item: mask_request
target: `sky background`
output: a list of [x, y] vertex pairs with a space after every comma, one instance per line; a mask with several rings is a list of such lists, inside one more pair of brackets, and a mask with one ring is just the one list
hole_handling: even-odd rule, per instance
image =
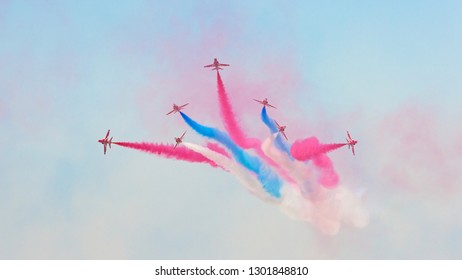
[[[256, 1], [0, 1], [0, 259], [402, 259], [462, 259], [461, 187], [462, 183], [462, 130], [460, 125], [462, 93], [462, 30], [462, 1]], [[260, 107], [250, 99], [267, 97], [279, 108], [271, 114], [289, 127], [286, 131], [290, 140], [315, 135], [324, 143], [344, 141], [346, 129], [358, 140], [355, 158], [345, 147], [330, 154], [340, 176], [342, 186], [364, 190], [364, 204], [370, 215], [369, 224], [363, 229], [343, 227], [336, 236], [324, 235], [310, 224], [290, 219], [279, 209], [252, 196], [229, 174], [205, 165], [175, 161], [116, 146], [105, 156], [98, 141], [110, 127], [115, 140], [171, 143], [186, 127], [179, 117], [164, 117], [174, 103], [190, 102], [187, 113], [204, 123], [220, 127], [215, 74], [201, 67], [215, 58], [232, 65], [220, 73], [242, 125], [250, 134], [263, 137], [265, 130], [258, 118]], [[187, 141], [202, 143], [200, 136], [190, 133]]]

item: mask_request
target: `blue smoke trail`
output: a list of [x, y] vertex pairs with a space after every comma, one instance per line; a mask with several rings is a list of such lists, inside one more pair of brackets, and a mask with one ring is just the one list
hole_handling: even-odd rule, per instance
[[201, 125], [190, 118], [182, 112], [180, 113], [185, 122], [194, 130], [201, 135], [210, 138], [219, 142], [228, 148], [232, 153], [237, 162], [257, 175], [260, 182], [268, 193], [275, 198], [280, 198], [281, 196], [280, 190], [282, 184], [280, 178], [267, 166], [256, 157], [249, 154], [235, 144], [227, 134], [217, 129]]
[[290, 147], [287, 142], [283, 140], [281, 135], [280, 134], [277, 126], [274, 120], [270, 119], [267, 113], [266, 108], [264, 105], [261, 112], [261, 119], [270, 130], [272, 134], [277, 133], [279, 133], [278, 134], [275, 140], [276, 147], [280, 150], [284, 152], [292, 159], [294, 159], [293, 158], [290, 152]]

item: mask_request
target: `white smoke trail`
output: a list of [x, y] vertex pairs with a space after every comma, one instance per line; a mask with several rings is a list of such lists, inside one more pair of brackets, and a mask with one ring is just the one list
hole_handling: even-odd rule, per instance
[[265, 201], [276, 202], [276, 200], [268, 194], [258, 180], [255, 174], [253, 174], [234, 160], [229, 158], [206, 147], [203, 147], [192, 143], [186, 142], [182, 142], [186, 147], [204, 156], [230, 172], [232, 174], [245, 186], [247, 190], [256, 196]]
[[[282, 153], [273, 145], [274, 135], [265, 140], [262, 145], [262, 149], [267, 156], [270, 157], [284, 168], [299, 183], [298, 187], [291, 184], [285, 184], [282, 188], [282, 200], [275, 200], [265, 191], [255, 175], [247, 170], [234, 160], [212, 150], [192, 143], [184, 142], [185, 147], [203, 155], [228, 171], [236, 177], [246, 188], [250, 192], [262, 200], [274, 203], [279, 205], [282, 211], [292, 218], [305, 221], [311, 223], [316, 227], [320, 229], [323, 233], [332, 235], [337, 234], [343, 223], [349, 225], [357, 227], [364, 227], [368, 222], [368, 215], [362, 205], [361, 198], [357, 196], [344, 186], [340, 186], [335, 189], [327, 189], [315, 183], [311, 172], [306, 173], [306, 171], [310, 171], [309, 167], [301, 162], [293, 161], [286, 155]], [[304, 186], [313, 186], [305, 192], [304, 191]]]
[[337, 234], [340, 229], [342, 224], [360, 228], [366, 226], [369, 220], [369, 216], [363, 205], [361, 197], [357, 196], [344, 186], [340, 186], [335, 189], [326, 189], [320, 186], [316, 188], [316, 190], [310, 198], [301, 196], [299, 192], [289, 187], [285, 186], [282, 190], [283, 199], [280, 205], [282, 211], [289, 215], [291, 218], [303, 220], [309, 222], [326, 234], [333, 235]]
[[311, 223], [322, 231], [323, 233], [332, 235], [337, 234], [341, 227], [342, 223], [356, 227], [364, 227], [368, 222], [369, 217], [362, 204], [361, 198], [352, 193], [346, 186], [340, 186], [334, 189], [327, 189], [317, 184], [314, 178], [314, 174], [308, 165], [302, 162], [292, 160], [284, 153], [279, 150], [274, 144], [274, 140], [278, 134], [273, 134], [264, 141], [261, 147], [264, 153], [276, 162], [287, 171], [290, 176], [296, 180], [298, 186], [285, 184], [282, 189], [282, 200], [280, 205], [281, 210], [294, 219], [299, 219]]
[[313, 172], [309, 166], [302, 162], [292, 160], [288, 155], [277, 148], [274, 144], [274, 142], [277, 136], [276, 132], [265, 139], [262, 144], [261, 148], [266, 155], [281, 166], [296, 182], [296, 186], [291, 185], [304, 195], [308, 195], [312, 190], [312, 186], [317, 185], [313, 178]]

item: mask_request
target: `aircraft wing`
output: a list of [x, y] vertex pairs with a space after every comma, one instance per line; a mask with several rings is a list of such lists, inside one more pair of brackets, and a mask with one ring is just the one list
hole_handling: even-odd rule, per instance
[[229, 64], [219, 64], [219, 66], [229, 66]]
[[104, 144], [104, 155], [106, 155], [106, 151], [107, 149], [106, 144]]
[[184, 139], [183, 138], [187, 131], [186, 131], [181, 135], [180, 139]]
[[173, 110], [169, 112], [165, 115], [170, 115], [172, 113], [176, 111], [177, 110]]
[[174, 147], [173, 149], [174, 149], [180, 144], [177, 142]]
[[211, 65], [206, 65], [203, 67], [211, 67], [215, 65], [213, 64], [209, 64]]
[[347, 130], [347, 135], [350, 141], [352, 139], [348, 131]]
[[109, 129], [105, 137], [107, 139], [110, 133], [110, 129]]
[[354, 156], [355, 154], [354, 145], [352, 145], [352, 152]]
[[288, 142], [288, 139], [284, 131], [281, 131], [281, 133]]
[[255, 101], [261, 104], [263, 104], [263, 102], [259, 100], [255, 99], [252, 99]]
[[276, 124], [279, 130], [280, 126], [279, 123], [275, 120], [273, 119]]
[[270, 107], [271, 107], [275, 109], [276, 109], [276, 107], [272, 105], [268, 104], [266, 105]]

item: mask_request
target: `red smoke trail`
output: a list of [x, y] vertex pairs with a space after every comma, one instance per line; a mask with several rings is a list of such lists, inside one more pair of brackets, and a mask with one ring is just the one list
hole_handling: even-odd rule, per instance
[[222, 117], [226, 130], [229, 134], [231, 138], [236, 144], [245, 149], [260, 147], [260, 143], [259, 139], [253, 138], [248, 138], [240, 127], [236, 119], [222, 80], [218, 70], [217, 73], [217, 84], [219, 99], [221, 117]]
[[187, 148], [183, 146], [179, 146], [174, 149], [174, 145], [170, 144], [163, 144], [149, 143], [141, 142], [143, 143], [121, 142], [112, 142], [112, 143], [120, 146], [134, 149], [149, 153], [156, 154], [168, 158], [172, 158], [186, 161], [190, 162], [194, 162], [207, 163], [214, 167], [218, 166], [216, 163], [208, 159], [202, 155]]
[[313, 158], [313, 162], [315, 166], [319, 168], [321, 172], [319, 179], [318, 177], [318, 182], [322, 185], [327, 188], [335, 188], [337, 185], [339, 181], [339, 177], [335, 170], [331, 160], [330, 159], [326, 154], [319, 154]]
[[293, 143], [290, 150], [291, 153], [294, 158], [300, 161], [304, 161], [309, 160], [320, 155], [328, 153], [346, 145], [346, 143], [326, 144], [320, 144], [316, 137], [310, 137], [303, 140], [298, 140]]
[[343, 143], [333, 144], [320, 144], [318, 139], [315, 137], [310, 137], [303, 140], [297, 140], [291, 147], [291, 153], [293, 157], [297, 160], [302, 161], [313, 160], [313, 164], [320, 169], [321, 174], [317, 181], [326, 188], [333, 188], [337, 186], [339, 178], [333, 166], [332, 162], [326, 153], [330, 152], [348, 144]]
[[219, 71], [217, 71], [217, 85], [220, 108], [220, 112], [224, 123], [225, 129], [229, 134], [232, 140], [239, 146], [244, 149], [254, 149], [259, 157], [263, 159], [267, 163], [278, 170], [278, 173], [288, 181], [295, 184], [295, 180], [289, 176], [287, 172], [282, 169], [277, 163], [270, 158], [265, 155], [261, 148], [261, 141], [256, 138], [248, 138], [240, 127], [236, 119], [226, 91], [222, 80]]
[[210, 142], [207, 142], [206, 145], [206, 147], [213, 151], [225, 156], [225, 157], [230, 158], [230, 156], [228, 152], [222, 147], [218, 144]]

